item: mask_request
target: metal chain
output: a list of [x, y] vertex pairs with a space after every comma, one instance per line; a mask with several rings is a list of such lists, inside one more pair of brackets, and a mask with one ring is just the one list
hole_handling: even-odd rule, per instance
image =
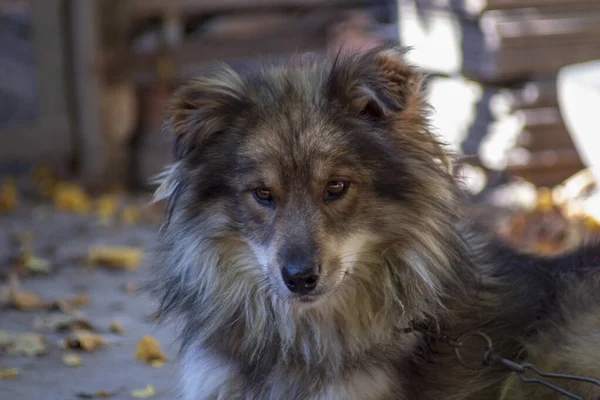
[[[522, 382], [541, 384], [574, 400], [584, 400], [583, 398], [541, 378], [549, 378], [571, 380], [593, 384], [600, 387], [600, 380], [589, 377], [565, 374], [543, 372], [533, 365], [529, 363], [519, 363], [500, 356], [493, 350], [493, 343], [490, 337], [486, 334], [480, 331], [469, 331], [461, 335], [455, 339], [432, 330], [428, 329], [426, 324], [422, 323], [411, 323], [409, 328], [404, 329], [405, 333], [413, 332], [418, 332], [430, 339], [436, 340], [452, 347], [454, 355], [458, 363], [467, 369], [476, 371], [484, 369], [493, 365], [498, 365], [511, 372], [515, 372]], [[466, 339], [479, 338], [483, 343], [483, 347], [481, 355], [481, 360], [478, 364], [468, 363], [463, 358], [460, 351]], [[527, 371], [531, 371], [538, 375], [540, 378], [529, 378], [525, 376]]]

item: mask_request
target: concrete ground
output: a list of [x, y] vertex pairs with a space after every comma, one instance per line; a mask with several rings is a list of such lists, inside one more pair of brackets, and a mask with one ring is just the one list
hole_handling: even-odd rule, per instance
[[[174, 329], [170, 326], [158, 328], [149, 317], [154, 308], [153, 300], [142, 294], [132, 294], [124, 289], [126, 284], [140, 284], [147, 276], [147, 259], [136, 271], [112, 270], [102, 267], [90, 268], [83, 259], [91, 245], [149, 246], [153, 239], [157, 227], [151, 225], [119, 226], [101, 226], [95, 217], [80, 217], [37, 207], [34, 211], [29, 209], [21, 210], [8, 216], [0, 216], [0, 287], [4, 284], [12, 253], [11, 237], [16, 232], [29, 231], [34, 234], [34, 254], [52, 261], [52, 272], [45, 274], [37, 274], [21, 279], [22, 287], [49, 301], [87, 293], [91, 302], [80, 309], [86, 316], [87, 321], [96, 327], [99, 334], [109, 341], [109, 345], [92, 352], [72, 350], [83, 359], [80, 367], [67, 367], [61, 359], [65, 352], [58, 344], [68, 333], [48, 332], [34, 327], [34, 320], [60, 313], [56, 311], [20, 311], [8, 304], [0, 304], [0, 333], [18, 334], [26, 332], [38, 332], [44, 335], [49, 349], [48, 354], [28, 357], [9, 355], [0, 348], [0, 368], [19, 370], [15, 378], [0, 380], [0, 400], [67, 400], [85, 398], [102, 391], [112, 394], [111, 399], [134, 399], [131, 391], [153, 385], [156, 392], [152, 399], [172, 399], [176, 373], [175, 361], [177, 349], [174, 343]], [[136, 361], [135, 354], [136, 343], [146, 334], [159, 340], [168, 361], [161, 369]], [[123, 335], [111, 333], [108, 328], [114, 319], [126, 329]]]

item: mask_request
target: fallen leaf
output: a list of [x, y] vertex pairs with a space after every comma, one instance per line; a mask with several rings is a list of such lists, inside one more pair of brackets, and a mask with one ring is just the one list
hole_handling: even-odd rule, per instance
[[133, 390], [131, 393], [133, 397], [138, 398], [148, 398], [153, 397], [156, 395], [156, 391], [152, 385], [148, 385], [146, 388], [138, 390]]
[[66, 338], [64, 343], [66, 348], [75, 349], [79, 349], [83, 350], [87, 352], [92, 352], [99, 348], [107, 345], [108, 344], [106, 340], [100, 336], [91, 332], [83, 330], [76, 330], [70, 335]]
[[23, 290], [20, 285], [20, 283], [16, 275], [13, 274], [9, 279], [9, 283], [10, 297], [11, 301], [15, 308], [22, 311], [26, 311], [37, 310], [47, 307], [47, 304], [40, 299], [37, 295], [31, 292]]
[[91, 202], [88, 196], [82, 188], [74, 184], [65, 182], [61, 182], [54, 187], [53, 194], [53, 199], [55, 207], [61, 211], [72, 212], [78, 214], [88, 214], [91, 208]]
[[44, 259], [37, 257], [32, 254], [26, 254], [22, 261], [24, 267], [30, 271], [40, 273], [48, 273], [51, 271], [50, 266], [50, 262]]
[[158, 340], [150, 336], [144, 336], [138, 343], [136, 347], [135, 358], [140, 362], [152, 365], [153, 362], [162, 362], [164, 363], [168, 360], [166, 356], [162, 351]]
[[58, 300], [54, 303], [55, 307], [66, 313], [70, 313], [80, 307], [88, 305], [90, 300], [88, 295], [84, 294], [81, 295], [77, 295], [69, 298]]
[[159, 360], [154, 360], [150, 362], [150, 365], [154, 368], [162, 368], [166, 363], [165, 361]]
[[98, 246], [92, 247], [89, 251], [88, 260], [91, 264], [101, 265], [119, 269], [134, 270], [138, 268], [143, 256], [143, 252], [140, 248], [115, 246]]
[[6, 369], [0, 367], [0, 379], [11, 379], [15, 378], [18, 374], [18, 370], [16, 368]]
[[113, 333], [117, 334], [121, 334], [121, 335], [125, 333], [125, 329], [122, 326], [118, 321], [114, 321], [110, 323], [109, 330]]
[[19, 200], [19, 196], [18, 191], [16, 185], [13, 180], [7, 179], [2, 184], [0, 187], [0, 213], [8, 214], [15, 210], [18, 204]]
[[104, 224], [108, 224], [114, 217], [117, 211], [119, 203], [119, 199], [118, 195], [114, 194], [105, 194], [96, 200], [96, 212], [100, 218], [101, 222]]
[[80, 398], [90, 399], [99, 398], [107, 398], [111, 397], [115, 395], [115, 393], [111, 393], [104, 391], [98, 391], [100, 392], [92, 393], [88, 393], [82, 392], [76, 393], [76, 396]]
[[37, 330], [42, 330], [50, 332], [63, 332], [73, 330], [83, 330], [94, 331], [95, 327], [88, 321], [82, 313], [62, 314], [57, 313], [44, 318], [36, 317], [33, 322], [33, 328]]
[[19, 355], [30, 356], [47, 354], [48, 350], [44, 336], [34, 333], [20, 333], [18, 334], [12, 334], [9, 338], [10, 342], [7, 346], [8, 354], [13, 355]]
[[82, 361], [80, 356], [76, 354], [72, 353], [67, 353], [62, 356], [62, 361], [64, 365], [71, 367], [78, 367], [82, 365]]

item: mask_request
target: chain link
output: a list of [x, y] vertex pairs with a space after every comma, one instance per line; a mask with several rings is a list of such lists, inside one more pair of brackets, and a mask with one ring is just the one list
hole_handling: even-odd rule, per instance
[[[436, 330], [429, 329], [425, 323], [420, 323], [412, 322], [409, 327], [403, 330], [405, 333], [414, 332], [418, 332], [429, 340], [439, 341], [452, 347], [454, 355], [458, 363], [469, 370], [478, 371], [484, 369], [493, 365], [497, 365], [511, 372], [516, 373], [519, 378], [525, 383], [531, 383], [540, 384], [575, 400], [584, 400], [583, 397], [579, 396], [541, 378], [547, 378], [578, 381], [593, 384], [600, 387], [600, 380], [589, 377], [565, 374], [543, 372], [533, 365], [529, 363], [519, 363], [503, 357], [494, 352], [492, 340], [488, 335], [480, 331], [467, 331], [455, 339], [443, 334]], [[471, 340], [474, 338], [479, 339], [482, 343], [481, 361], [476, 364], [466, 362], [462, 356], [461, 349], [467, 340]], [[526, 377], [525, 374], [529, 371], [531, 371], [539, 376], [539, 378]]]

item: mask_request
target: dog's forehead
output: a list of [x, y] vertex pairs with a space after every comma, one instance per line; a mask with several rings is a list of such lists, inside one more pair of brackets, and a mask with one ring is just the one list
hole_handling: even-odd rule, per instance
[[245, 158], [253, 160], [255, 165], [263, 169], [271, 169], [283, 174], [287, 171], [292, 172], [299, 170], [307, 171], [314, 170], [322, 171], [340, 166], [351, 161], [353, 157], [353, 152], [349, 145], [346, 134], [339, 127], [300, 105], [295, 109], [285, 113], [280, 110], [272, 110], [271, 114], [258, 122], [246, 135], [246, 139], [240, 149]]

